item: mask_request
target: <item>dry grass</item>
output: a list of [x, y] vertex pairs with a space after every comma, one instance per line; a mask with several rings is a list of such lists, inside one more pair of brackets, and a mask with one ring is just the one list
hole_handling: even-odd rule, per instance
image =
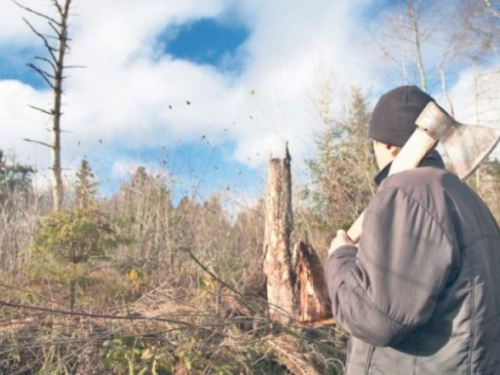
[[[86, 281], [77, 287], [75, 309], [70, 309], [67, 287], [49, 278], [33, 279], [23, 273], [23, 265], [30, 261], [30, 254], [23, 252], [32, 240], [36, 223], [44, 209], [41, 204], [17, 206], [17, 211], [0, 211], [0, 218], [6, 225], [1, 229], [0, 270], [2, 282], [0, 288], [0, 374], [18, 375], [45, 374], [268, 374], [336, 374], [341, 372], [345, 343], [334, 327], [312, 328], [279, 325], [268, 319], [264, 276], [262, 271], [263, 207], [261, 203], [242, 211], [238, 218], [228, 220], [219, 201], [213, 198], [205, 204], [186, 202], [177, 209], [167, 204], [159, 205], [154, 201], [156, 180], [153, 185], [141, 190], [144, 194], [123, 196], [118, 204], [102, 207], [117, 217], [128, 212], [131, 216], [123, 222], [121, 230], [140, 240], [125, 244], [109, 252], [104, 257], [89, 260]], [[7, 223], [15, 225], [16, 229], [9, 232]], [[12, 255], [7, 249], [17, 249]]]
[[[265, 314], [265, 301], [242, 296], [226, 290], [220, 290], [217, 294], [171, 287], [159, 287], [147, 291], [134, 301], [100, 311], [77, 311], [71, 314], [66, 310], [36, 310], [34, 304], [25, 308], [18, 306], [1, 306], [0, 311], [0, 369], [11, 374], [85, 374], [119, 374], [125, 371], [153, 373], [153, 363], [158, 374], [263, 374], [267, 373], [286, 374], [334, 374], [340, 371], [344, 345], [333, 328], [311, 329], [278, 325], [268, 320]], [[42, 308], [42, 303], [37, 301], [38, 307]], [[338, 362], [331, 362], [335, 356]]]

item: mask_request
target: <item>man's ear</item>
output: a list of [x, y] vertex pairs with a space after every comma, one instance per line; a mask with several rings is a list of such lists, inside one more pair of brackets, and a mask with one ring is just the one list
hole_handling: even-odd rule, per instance
[[395, 157], [397, 156], [400, 151], [402, 147], [398, 146], [390, 145], [386, 145], [387, 149], [388, 150], [390, 151], [392, 156]]

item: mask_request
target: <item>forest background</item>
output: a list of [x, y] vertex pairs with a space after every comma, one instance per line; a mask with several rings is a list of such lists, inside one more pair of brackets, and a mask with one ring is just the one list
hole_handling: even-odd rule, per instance
[[[198, 61], [201, 70], [155, 70], [173, 82], [186, 72], [182, 83], [195, 89], [165, 92], [152, 75], [143, 77], [152, 85], [139, 84], [140, 96], [157, 89], [165, 100], [152, 99], [144, 108], [152, 112], [157, 128], [140, 119], [126, 90], [111, 103], [91, 89], [85, 99], [75, 87], [97, 85], [89, 76], [97, 67], [91, 66], [72, 43], [72, 31], [80, 38], [86, 8], [74, 0], [65, 19], [64, 1], [9, 3], [20, 12], [18, 19], [40, 46], [15, 55], [10, 63], [31, 73], [15, 73], [2, 66], [0, 81], [0, 118], [4, 132], [0, 167], [0, 374], [338, 374], [344, 366], [346, 334], [336, 325], [319, 328], [280, 324], [268, 319], [263, 259], [266, 165], [269, 155], [281, 156], [288, 142], [293, 164], [293, 241], [306, 240], [323, 260], [335, 230], [348, 227], [377, 191], [371, 180], [376, 172], [367, 126], [373, 104], [381, 91], [402, 84], [415, 84], [435, 96], [460, 121], [496, 127], [500, 118], [499, 85], [500, 3], [488, 0], [357, 2], [371, 5], [363, 14], [367, 30], [375, 25], [368, 20], [376, 17], [384, 27], [369, 31], [364, 46], [356, 43], [358, 59], [370, 61], [373, 68], [362, 71], [356, 60], [332, 46], [332, 56], [302, 51], [308, 58], [305, 71], [288, 70], [313, 84], [302, 86], [270, 80], [247, 71], [259, 60], [251, 46], [264, 39], [248, 35], [236, 54], [225, 54], [224, 62]], [[485, 199], [496, 219], [500, 220], [500, 167], [495, 153], [466, 181]], [[148, 157], [129, 162], [124, 174], [112, 174], [109, 165], [124, 155], [115, 146], [125, 139], [126, 149]], [[197, 73], [208, 68], [209, 80], [217, 81], [221, 71], [230, 72], [236, 89], [230, 95], [217, 84], [208, 84]], [[134, 145], [130, 139], [142, 138], [168, 137], [166, 144]], [[268, 44], [267, 54], [280, 55], [280, 46], [291, 48], [282, 34], [279, 45]], [[333, 33], [319, 49], [349, 41]], [[98, 67], [107, 72], [106, 52], [96, 49]], [[296, 92], [284, 98], [264, 86], [279, 83], [280, 90]], [[216, 91], [221, 103], [203, 101], [203, 91]], [[268, 108], [283, 106], [283, 99], [303, 112], [282, 108], [279, 116]], [[60, 45], [67, 59], [61, 75], [57, 75]], [[216, 15], [223, 2], [211, 1], [204, 8]], [[143, 63], [140, 54], [126, 57], [126, 66]], [[170, 51], [169, 64], [182, 64], [182, 59]], [[183, 30], [177, 28], [165, 43], [173, 43]], [[102, 118], [100, 108], [88, 104], [100, 102], [109, 116]], [[276, 11], [286, 22], [288, 13], [277, 5]], [[90, 35], [90, 44], [107, 35]], [[158, 67], [170, 65], [157, 56]], [[0, 17], [0, 21], [12, 26], [13, 20]], [[70, 27], [61, 33], [64, 18]], [[290, 67], [274, 62], [285, 71]], [[197, 18], [210, 17], [201, 11]]]

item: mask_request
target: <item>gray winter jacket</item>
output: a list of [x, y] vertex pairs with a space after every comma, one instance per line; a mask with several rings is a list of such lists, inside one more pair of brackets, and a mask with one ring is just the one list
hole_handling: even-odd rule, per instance
[[344, 246], [332, 253], [327, 262], [326, 274], [334, 317], [351, 335], [347, 364], [347, 375], [374, 374], [420, 375], [427, 374], [500, 374], [500, 233], [496, 222], [488, 209], [478, 196], [455, 175], [446, 171], [438, 154], [435, 152], [418, 168], [393, 175], [384, 180], [366, 211], [359, 246]]

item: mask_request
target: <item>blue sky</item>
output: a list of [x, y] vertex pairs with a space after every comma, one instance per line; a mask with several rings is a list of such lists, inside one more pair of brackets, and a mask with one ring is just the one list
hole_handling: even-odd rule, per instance
[[[160, 0], [84, 0], [74, 0], [70, 31], [72, 39], [68, 64], [85, 65], [85, 69], [68, 70], [63, 121], [63, 162], [66, 174], [70, 179], [82, 157], [87, 157], [102, 182], [103, 192], [109, 194], [141, 164], [153, 171], [165, 167], [172, 176], [180, 195], [195, 185], [201, 198], [213, 192], [226, 192], [231, 199], [251, 199], [262, 195], [265, 186], [267, 161], [270, 156], [281, 156], [287, 141], [292, 155], [296, 183], [304, 182], [303, 160], [314, 155], [314, 135], [324, 129], [316, 109], [326, 86], [332, 99], [332, 111], [342, 111], [346, 104], [350, 87], [355, 85], [364, 89], [371, 105], [382, 92], [405, 83], [419, 84], [416, 66], [407, 65], [405, 71], [397, 64], [405, 59], [399, 55], [402, 47], [389, 28], [390, 22], [401, 3], [396, 1], [355, 0], [347, 2], [284, 0], [269, 2], [262, 0], [182, 0], [167, 2]], [[15, 154], [19, 161], [36, 165], [43, 175], [48, 173], [48, 150], [42, 146], [21, 141], [27, 138], [48, 142], [48, 117], [29, 108], [28, 104], [44, 108], [51, 102], [50, 92], [42, 80], [25, 65], [42, 52], [39, 42], [21, 18], [26, 17], [42, 31], [49, 32], [46, 23], [25, 13], [9, 0], [0, 0], [0, 124], [5, 131], [0, 140], [0, 148]], [[473, 70], [471, 66], [456, 63], [448, 72], [449, 90], [464, 121], [473, 120], [470, 95]], [[442, 41], [435, 32], [425, 46], [425, 63], [429, 70], [430, 92], [442, 101], [439, 77], [435, 68], [444, 53]], [[25, 0], [23, 4], [43, 12], [52, 13], [51, 1]], [[387, 58], [373, 40], [378, 41], [391, 51], [393, 60]], [[424, 18], [422, 27], [432, 29], [438, 21]], [[498, 119], [498, 113], [490, 110], [487, 121]], [[474, 68], [485, 72], [491, 65]]]
[[164, 39], [165, 47], [164, 52], [179, 59], [184, 59], [192, 62], [196, 64], [205, 64], [213, 66], [224, 71], [232, 71], [237, 73], [242, 71], [244, 61], [237, 56], [238, 49], [246, 40], [249, 36], [250, 32], [244, 25], [225, 23], [214, 19], [206, 18], [202, 18], [180, 26], [173, 32], [171, 36], [168, 32], [159, 36], [160, 39]]
[[12, 79], [24, 82], [35, 88], [40, 89], [44, 88], [46, 84], [44, 80], [30, 70], [26, 65], [33, 59], [33, 50], [29, 48], [16, 49], [15, 46], [7, 46], [2, 49], [2, 56], [0, 59], [0, 80]]

